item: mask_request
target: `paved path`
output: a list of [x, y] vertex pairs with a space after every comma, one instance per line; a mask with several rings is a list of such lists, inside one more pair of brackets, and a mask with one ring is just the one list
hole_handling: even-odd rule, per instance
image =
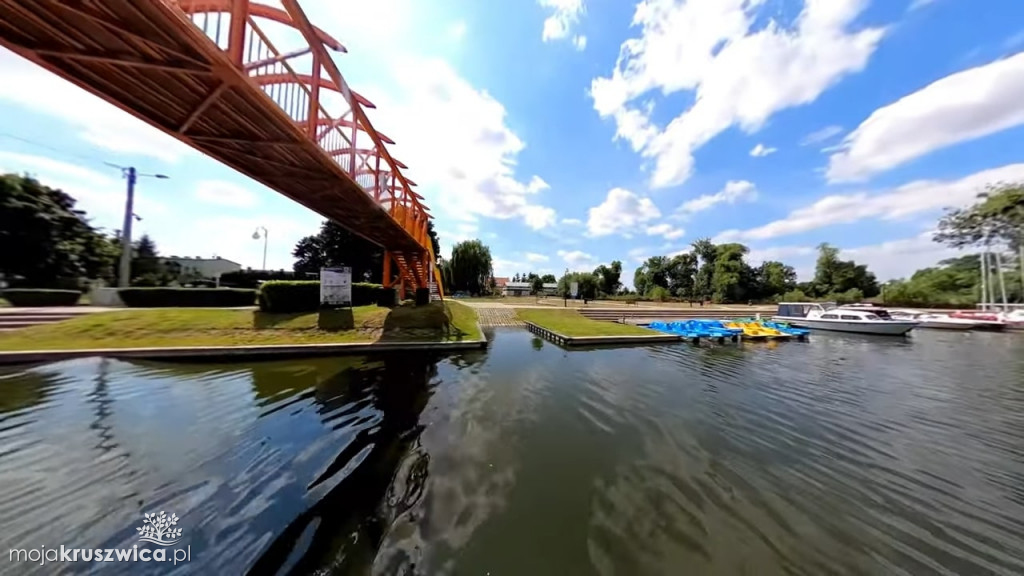
[[480, 307], [476, 308], [477, 315], [481, 326], [492, 327], [506, 326], [507, 327], [521, 327], [525, 325], [517, 316], [514, 308], [505, 306], [506, 307]]

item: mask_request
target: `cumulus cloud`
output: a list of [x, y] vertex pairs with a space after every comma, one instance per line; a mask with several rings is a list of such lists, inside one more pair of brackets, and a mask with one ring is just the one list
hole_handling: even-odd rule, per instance
[[766, 147], [763, 143], [759, 143], [750, 151], [750, 155], [754, 157], [764, 157], [769, 155], [777, 151], [777, 148], [771, 147]]
[[720, 241], [760, 240], [801, 233], [838, 224], [847, 224], [867, 219], [895, 220], [916, 214], [952, 206], [962, 206], [974, 202], [977, 194], [987, 185], [994, 182], [1024, 180], [1024, 164], [1013, 164], [998, 168], [982, 171], [957, 180], [919, 180], [876, 194], [861, 192], [842, 195], [828, 195], [810, 205], [794, 210], [785, 218], [748, 230], [729, 230], [717, 235]]
[[800, 145], [803, 146], [808, 146], [820, 143], [830, 139], [842, 133], [843, 129], [840, 125], [829, 125], [807, 135], [801, 140]]
[[524, 254], [528, 262], [534, 263], [538, 263], [547, 262], [549, 259], [549, 257], [543, 254], [528, 252]]
[[552, 225], [557, 221], [555, 211], [536, 200], [551, 187], [536, 174], [525, 180], [515, 174], [516, 158], [526, 145], [505, 123], [505, 107], [488, 93], [476, 89], [442, 60], [420, 60], [410, 57], [397, 66], [393, 75], [401, 88], [397, 94], [386, 93], [377, 98], [378, 109], [388, 111], [372, 119], [378, 129], [395, 139], [396, 144], [390, 147], [395, 156], [411, 167], [406, 173], [420, 185], [432, 208], [437, 202], [451, 218], [471, 219], [480, 216], [499, 219], [519, 219], [531, 229], [538, 230]]
[[[867, 0], [806, 1], [794, 24], [789, 27], [773, 19], [764, 24], [763, 2], [746, 0], [643, 0], [637, 6], [632, 23], [641, 29], [640, 36], [623, 42], [617, 64], [610, 75], [594, 79], [590, 89], [598, 115], [615, 119], [617, 129], [616, 138], [627, 140], [635, 151], [655, 162], [650, 185], [657, 188], [681, 184], [692, 174], [694, 152], [722, 132], [735, 125], [750, 134], [760, 128], [767, 119], [780, 110], [812, 102], [845, 76], [862, 70], [885, 33], [882, 28], [850, 29], [867, 4]], [[668, 95], [680, 91], [695, 91], [694, 103], [663, 128], [654, 125], [650, 110], [633, 103], [652, 90]]]
[[753, 183], [743, 180], [738, 181], [728, 181], [724, 187], [717, 193], [704, 195], [686, 202], [678, 208], [677, 215], [687, 216], [710, 209], [719, 204], [734, 204], [740, 201], [755, 201], [758, 195], [756, 187]]
[[660, 212], [653, 202], [648, 198], [639, 196], [628, 190], [621, 188], [613, 188], [608, 193], [605, 200], [601, 204], [590, 209], [587, 225], [589, 234], [596, 237], [617, 234], [630, 235], [639, 231], [642, 225], [661, 216]]
[[596, 258], [592, 255], [579, 250], [572, 251], [558, 250], [557, 255], [564, 260], [571, 270], [586, 270], [596, 267]]
[[656, 225], [647, 227], [646, 232], [647, 236], [661, 236], [668, 240], [675, 240], [685, 235], [685, 229], [677, 228], [667, 223], [663, 223]]
[[[551, 11], [551, 15], [543, 23], [542, 39], [546, 42], [563, 39], [569, 37], [574, 26], [579, 22], [580, 18], [585, 11], [585, 6], [583, 0], [537, 0], [541, 7]], [[586, 44], [586, 38], [578, 35], [574, 39], [577, 48], [582, 50]]]
[[826, 177], [832, 182], [860, 181], [942, 148], [989, 135], [1024, 123], [1024, 108], [1021, 104], [1021, 96], [1024, 92], [1024, 51], [1012, 57], [973, 68], [945, 77], [874, 112], [844, 140], [841, 151], [831, 156]]

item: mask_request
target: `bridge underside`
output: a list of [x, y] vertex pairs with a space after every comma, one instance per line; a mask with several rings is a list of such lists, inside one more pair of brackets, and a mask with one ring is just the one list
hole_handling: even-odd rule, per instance
[[223, 52], [178, 9], [161, 1], [104, 0], [100, 1], [0, 0], [0, 44], [27, 58], [225, 164], [390, 251], [423, 254], [423, 245], [391, 217], [388, 211], [311, 138], [306, 130], [261, 89], [256, 88], [244, 69], [228, 65]]

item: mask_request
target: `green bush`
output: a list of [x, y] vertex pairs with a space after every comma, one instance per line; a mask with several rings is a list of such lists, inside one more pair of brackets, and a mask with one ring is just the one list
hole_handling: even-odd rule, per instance
[[656, 302], [664, 302], [670, 300], [670, 295], [667, 289], [660, 286], [656, 286], [649, 291], [648, 295], [650, 299]]
[[279, 313], [308, 312], [317, 310], [320, 306], [320, 281], [278, 281], [266, 281], [261, 287], [259, 293], [259, 304], [261, 311]]
[[[314, 311], [320, 308], [320, 281], [268, 281], [261, 286], [259, 297], [259, 306], [262, 311], [271, 312], [303, 312]], [[380, 284], [362, 283], [353, 283], [352, 288], [352, 306], [362, 306], [376, 304], [380, 305], [385, 290]]]
[[81, 297], [81, 292], [77, 290], [33, 289], [8, 289], [0, 293], [12, 306], [21, 307], [70, 306], [76, 305]]
[[171, 288], [165, 287], [149, 288], [139, 287], [118, 289], [118, 294], [126, 306], [131, 307], [237, 307], [254, 305], [256, 291], [247, 289], [209, 288]]

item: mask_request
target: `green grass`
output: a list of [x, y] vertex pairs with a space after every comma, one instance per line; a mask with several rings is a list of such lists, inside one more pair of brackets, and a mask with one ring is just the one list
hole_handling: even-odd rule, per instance
[[296, 344], [382, 342], [448, 342], [480, 339], [475, 311], [462, 305], [435, 303], [424, 307], [405, 306], [392, 309], [369, 306], [309, 313], [285, 314], [268, 314], [257, 311], [230, 309], [177, 308], [134, 310], [87, 314], [62, 322], [36, 326], [0, 334], [0, 351], [33, 350], [200, 346], [278, 345]]
[[629, 336], [656, 335], [660, 333], [648, 329], [635, 326], [588, 319], [574, 310], [517, 309], [517, 315], [521, 320], [532, 322], [537, 325], [567, 337], [612, 336]]

